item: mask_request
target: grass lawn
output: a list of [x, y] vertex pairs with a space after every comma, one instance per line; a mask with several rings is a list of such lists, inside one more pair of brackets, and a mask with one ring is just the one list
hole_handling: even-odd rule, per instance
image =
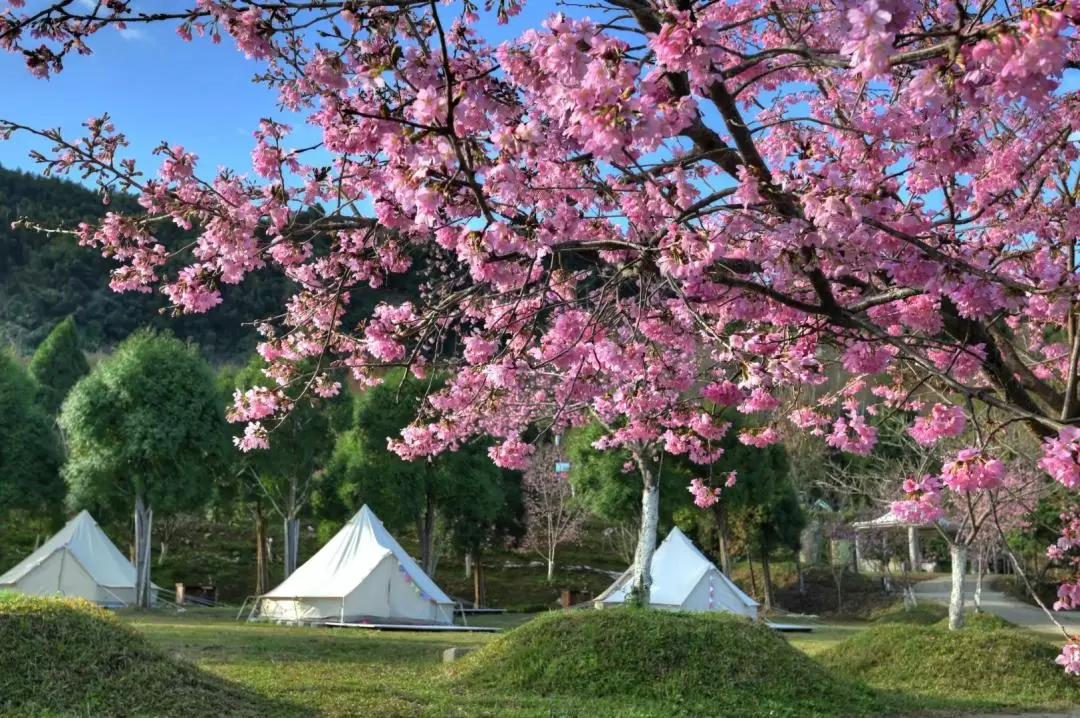
[[[443, 649], [454, 646], [478, 647], [496, 639], [498, 634], [460, 634], [386, 633], [345, 629], [303, 628], [237, 622], [227, 611], [193, 610], [183, 613], [126, 614], [122, 617], [159, 647], [214, 674], [262, 695], [281, 707], [278, 716], [378, 716], [590, 716], [653, 716], [704, 715], [699, 712], [682, 712], [663, 702], [638, 698], [591, 695], [587, 685], [567, 696], [539, 696], [524, 690], [491, 690], [452, 681], [440, 662]], [[1043, 695], [1015, 696], [1013, 700], [965, 700], [960, 696], [934, 695], [948, 689], [944, 684], [913, 690], [902, 681], [877, 674], [862, 679], [882, 694], [881, 703], [870, 714], [957, 715], [972, 709], [1063, 708]], [[864, 622], [816, 623], [813, 634], [785, 634], [792, 645], [815, 658], [874, 624]], [[519, 613], [471, 618], [470, 625], [496, 625], [507, 630], [532, 618]], [[760, 715], [749, 709], [739, 715]]]

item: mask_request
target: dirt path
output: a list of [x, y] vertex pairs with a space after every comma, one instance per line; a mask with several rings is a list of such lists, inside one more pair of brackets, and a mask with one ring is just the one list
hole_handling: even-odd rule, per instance
[[[1039, 633], [1063, 638], [1059, 629], [1051, 623], [1041, 608], [1027, 604], [1000, 592], [988, 589], [984, 584], [981, 602], [983, 610], [993, 613], [1016, 625]], [[946, 576], [916, 583], [916, 599], [948, 602], [950, 590], [950, 578]], [[1055, 617], [1072, 635], [1080, 635], [1080, 610], [1067, 612], [1055, 612]], [[965, 610], [974, 610], [973, 598], [975, 580], [974, 576], [969, 576], [966, 585]]]

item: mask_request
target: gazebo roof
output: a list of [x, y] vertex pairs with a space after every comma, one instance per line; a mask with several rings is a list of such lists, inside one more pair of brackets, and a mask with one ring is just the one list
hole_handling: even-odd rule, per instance
[[889, 512], [875, 519], [851, 523], [855, 530], [866, 529], [909, 528], [932, 528], [939, 527], [945, 530], [951, 530], [956, 528], [956, 524], [946, 519], [940, 519], [935, 522], [913, 522], [907, 521], [889, 511]]

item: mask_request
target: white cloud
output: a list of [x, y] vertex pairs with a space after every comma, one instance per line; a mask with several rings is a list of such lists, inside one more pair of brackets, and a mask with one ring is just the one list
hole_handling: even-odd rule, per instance
[[134, 41], [147, 40], [148, 36], [146, 32], [139, 28], [128, 26], [121, 30], [119, 30], [120, 36], [126, 40]]

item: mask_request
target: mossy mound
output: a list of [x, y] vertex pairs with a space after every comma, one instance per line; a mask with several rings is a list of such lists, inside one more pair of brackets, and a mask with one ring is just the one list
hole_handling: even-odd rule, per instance
[[538, 618], [502, 636], [453, 666], [451, 672], [463, 687], [508, 694], [526, 692], [548, 696], [622, 697], [661, 702], [672, 709], [668, 715], [757, 716], [840, 716], [878, 713], [871, 692], [839, 678], [793, 647], [773, 630], [734, 616], [614, 609], [552, 613]]
[[820, 661], [839, 676], [864, 681], [874, 689], [932, 698], [969, 707], [990, 707], [1023, 706], [1027, 708], [1073, 706], [1080, 704], [1080, 679], [1068, 676], [1054, 661], [1060, 649], [1047, 640], [1019, 629], [999, 627], [1003, 622], [999, 619], [968, 615], [968, 626], [958, 631], [948, 631], [946, 620], [929, 626], [886, 624], [871, 626], [817, 656]]
[[63, 600], [5, 594], [0, 602], [0, 641], [4, 665], [0, 670], [0, 715], [97, 716], [123, 717], [130, 716], [162, 717], [202, 715], [257, 716], [290, 714], [296, 712], [173, 658], [150, 646], [145, 639], [106, 611], [82, 600]]

